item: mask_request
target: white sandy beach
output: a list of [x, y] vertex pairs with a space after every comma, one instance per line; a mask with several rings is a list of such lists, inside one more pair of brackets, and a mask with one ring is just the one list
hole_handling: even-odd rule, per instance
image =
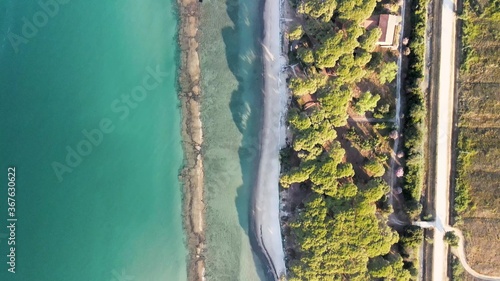
[[258, 172], [257, 184], [254, 191], [253, 214], [258, 243], [267, 257], [270, 264], [275, 273], [277, 278], [286, 272], [279, 216], [280, 211], [279, 188], [279, 177], [280, 171], [279, 152], [281, 147], [285, 145], [285, 126], [281, 123], [283, 115], [286, 109], [287, 94], [285, 77], [281, 70], [286, 63], [286, 59], [281, 57], [280, 6], [280, 1], [272, 0], [266, 0], [264, 10], [264, 32], [263, 51], [264, 73], [264, 112], [263, 125], [261, 133], [261, 154]]

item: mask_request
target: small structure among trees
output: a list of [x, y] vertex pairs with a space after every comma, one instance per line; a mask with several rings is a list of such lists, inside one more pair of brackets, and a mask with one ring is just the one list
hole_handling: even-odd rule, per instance
[[390, 48], [395, 49], [398, 44], [399, 34], [398, 36], [399, 25], [401, 21], [401, 17], [399, 16], [387, 14], [381, 14], [372, 16], [363, 22], [363, 26], [368, 30], [370, 30], [378, 27], [381, 31], [381, 35], [375, 44], [385, 48]]
[[394, 140], [398, 139], [399, 135], [398, 131], [396, 130], [392, 130], [389, 136], [389, 137]]
[[401, 167], [399, 167], [396, 171], [396, 177], [400, 178], [404, 176], [404, 169]]

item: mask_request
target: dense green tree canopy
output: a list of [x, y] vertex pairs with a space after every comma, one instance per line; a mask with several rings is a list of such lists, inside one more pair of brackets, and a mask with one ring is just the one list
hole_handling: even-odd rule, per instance
[[325, 121], [316, 128], [312, 127], [302, 131], [296, 136], [294, 140], [293, 147], [295, 151], [305, 150], [310, 151], [317, 145], [324, 145], [328, 141], [332, 140], [336, 138], [336, 132], [328, 121]]
[[337, 4], [336, 0], [303, 0], [299, 5], [297, 10], [298, 12], [309, 16], [313, 18], [323, 20], [321, 21], [327, 22], [331, 19], [335, 10]]
[[381, 97], [377, 94], [374, 95], [369, 92], [366, 92], [362, 94], [358, 100], [355, 105], [355, 109], [357, 113], [364, 115], [367, 111], [372, 111], [376, 108], [377, 104]]
[[338, 29], [337, 29], [332, 21], [327, 22], [323, 22], [315, 19], [309, 18], [305, 18], [304, 30], [308, 37], [314, 40], [315, 48], [319, 42], [319, 44], [323, 43], [325, 39], [332, 35], [336, 33]]
[[379, 28], [375, 28], [368, 31], [365, 31], [363, 35], [359, 38], [360, 40], [360, 47], [365, 50], [369, 52], [373, 51], [382, 33], [381, 29]]
[[[387, 217], [383, 210], [377, 208], [386, 197], [389, 187], [380, 177], [385, 173], [384, 160], [373, 160], [364, 166], [370, 179], [366, 181], [356, 177], [353, 165], [347, 162], [345, 151], [338, 140], [336, 128], [347, 125], [348, 111], [356, 84], [363, 79], [370, 79], [373, 72], [383, 83], [394, 81], [394, 65], [383, 65], [383, 56], [372, 53], [381, 34], [379, 27], [366, 32], [360, 23], [371, 15], [377, 0], [304, 0], [298, 2], [297, 11], [301, 14], [301, 27], [290, 31], [289, 35], [291, 40], [301, 39], [298, 50], [293, 53], [303, 69], [302, 74], [290, 79], [289, 86], [298, 104], [302, 105], [303, 95], [314, 94], [319, 105], [304, 112], [299, 108], [290, 110], [288, 120], [294, 136], [292, 146], [299, 164], [291, 168], [287, 167], [280, 180], [281, 186], [286, 187], [298, 182], [310, 192], [303, 205], [289, 223], [295, 252], [289, 266], [290, 280], [300, 281], [346, 280], [361, 281], [382, 279], [389, 280], [409, 280], [411, 276], [408, 270], [404, 268], [403, 260], [399, 254], [390, 253], [391, 248], [400, 238], [387, 224]], [[375, 109], [381, 96], [366, 92], [353, 105], [355, 111], [362, 114]], [[372, 151], [377, 143], [365, 139], [367, 150]], [[404, 237], [408, 243], [413, 243], [412, 237]]]
[[371, 259], [368, 265], [369, 271], [372, 278], [383, 278], [386, 280], [395, 280], [399, 281], [410, 280], [412, 279], [411, 275], [409, 271], [403, 269], [404, 264], [401, 255], [390, 255], [388, 259], [379, 256], [373, 259]]
[[362, 67], [371, 59], [371, 55], [368, 53], [364, 53], [357, 57], [352, 54], [345, 54], [339, 59], [338, 64], [336, 69], [336, 73], [343, 81], [345, 83], [359, 82], [366, 74], [366, 70]]
[[289, 187], [291, 184], [303, 182], [309, 179], [310, 174], [311, 174], [315, 167], [311, 165], [302, 165], [299, 167], [294, 167], [287, 173], [281, 176], [280, 183], [283, 187]]
[[449, 245], [453, 247], [457, 247], [459, 243], [459, 237], [453, 232], [455, 231], [447, 231], [444, 236], [444, 241], [448, 243]]
[[339, 19], [349, 22], [353, 22], [355, 26], [361, 23], [371, 15], [376, 5], [376, 1], [370, 0], [340, 0], [338, 3], [338, 8], [337, 10], [339, 14]]
[[400, 238], [400, 242], [403, 247], [406, 248], [415, 248], [420, 246], [423, 240], [423, 229], [417, 226], [409, 226], [404, 233], [404, 235]]
[[327, 82], [327, 77], [323, 75], [313, 75], [308, 78], [298, 78], [298, 77], [290, 79], [289, 86], [295, 96], [302, 96], [308, 94], [314, 94], [320, 87], [324, 86]]
[[344, 90], [331, 90], [333, 91], [323, 90], [319, 95], [318, 101], [320, 102], [321, 106], [320, 111], [316, 113], [320, 119], [328, 119], [334, 127], [339, 127], [345, 125], [348, 117], [347, 110], [349, 102], [351, 99], [351, 92]]
[[308, 65], [312, 65], [314, 62], [314, 54], [312, 50], [308, 48], [302, 47], [301, 47], [297, 50], [297, 54], [298, 58]]
[[387, 63], [382, 66], [379, 75], [379, 79], [381, 84], [389, 83], [393, 81], [396, 77], [398, 68], [397, 64], [394, 62], [390, 62], [392, 63]]
[[364, 166], [365, 171], [366, 170], [368, 174], [375, 177], [379, 177], [384, 175], [385, 173], [385, 168], [383, 164], [376, 159], [371, 159], [373, 160], [369, 160]]
[[315, 58], [316, 64], [319, 68], [330, 67], [330, 68], [335, 66], [337, 61], [345, 51], [342, 46], [343, 42], [343, 32], [339, 32], [334, 35], [332, 35], [325, 39], [325, 41], [318, 49], [315, 53]]
[[374, 178], [376, 179], [372, 179], [366, 184], [363, 187], [361, 195], [369, 202], [375, 202], [379, 200], [383, 195], [389, 192], [389, 187], [385, 181], [384, 181], [380, 178]]
[[327, 195], [332, 197], [336, 195], [339, 183], [338, 179], [354, 176], [354, 171], [350, 163], [342, 163], [345, 152], [336, 141], [336, 145], [331, 145], [334, 146], [326, 158], [318, 164], [315, 167], [314, 171], [310, 174], [310, 179], [313, 184], [312, 190], [318, 193]]
[[312, 125], [310, 118], [303, 112], [301, 112], [297, 109], [290, 109], [288, 113], [288, 120], [294, 129], [299, 130], [297, 131], [304, 130], [305, 130], [311, 127]]
[[[333, 199], [325, 199], [320, 195], [312, 195], [306, 203], [304, 209], [300, 214], [298, 219], [291, 226], [301, 247], [301, 256], [291, 267], [292, 280], [370, 280], [371, 270], [376, 274], [386, 274], [378, 267], [373, 266], [369, 269], [370, 258], [374, 258], [388, 253], [392, 244], [398, 240], [398, 235], [386, 225], [380, 222], [373, 211], [373, 204], [362, 204], [362, 197], [353, 200]], [[394, 262], [391, 266], [397, 270], [401, 263]], [[360, 204], [355, 203], [360, 200]]]
[[289, 32], [288, 34], [289, 40], [298, 40], [303, 36], [304, 32], [302, 25], [297, 25], [293, 27], [292, 27]]

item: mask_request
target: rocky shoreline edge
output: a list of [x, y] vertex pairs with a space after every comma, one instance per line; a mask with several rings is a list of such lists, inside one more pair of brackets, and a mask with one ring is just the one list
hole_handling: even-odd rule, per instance
[[185, 164], [181, 175], [184, 188], [183, 199], [184, 226], [187, 232], [188, 262], [187, 266], [188, 280], [193, 281], [200, 281], [205, 280], [205, 262], [203, 254], [205, 246], [205, 211], [203, 181], [203, 167], [201, 149], [203, 138], [200, 111], [200, 68], [198, 52], [198, 31], [200, 10], [198, 0], [178, 0], [178, 10], [180, 18], [179, 35], [180, 57], [179, 84], [180, 88], [179, 97], [181, 102], [182, 116], [182, 133], [185, 158]]

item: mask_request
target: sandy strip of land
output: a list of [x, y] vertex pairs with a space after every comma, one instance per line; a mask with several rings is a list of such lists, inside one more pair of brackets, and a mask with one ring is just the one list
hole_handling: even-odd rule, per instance
[[279, 202], [279, 177], [280, 171], [279, 152], [285, 141], [285, 129], [281, 123], [283, 114], [286, 107], [286, 81], [281, 70], [286, 61], [281, 55], [280, 0], [266, 0], [264, 8], [264, 31], [263, 52], [264, 74], [264, 116], [261, 133], [261, 155], [259, 165], [258, 176], [253, 198], [253, 211], [254, 229], [256, 233], [258, 242], [268, 261], [270, 267], [277, 279], [286, 272], [279, 216], [280, 211]]
[[454, 72], [455, 66], [454, 62], [456, 18], [455, 13], [455, 4], [454, 0], [444, 0], [442, 5], [441, 48], [438, 101], [437, 139], [436, 154], [435, 204], [436, 218], [436, 231], [434, 232], [433, 251], [433, 275], [432, 280], [439, 281], [447, 279], [447, 257], [448, 249], [443, 240], [444, 233], [444, 229], [449, 223], [449, 194], [451, 163], [451, 144], [453, 116], [454, 85], [455, 77]]
[[182, 179], [184, 183], [184, 222], [188, 237], [188, 248], [189, 252], [188, 267], [188, 281], [200, 281], [205, 280], [205, 262], [203, 254], [205, 239], [205, 210], [203, 184], [203, 168], [201, 150], [201, 146], [203, 139], [200, 115], [200, 70], [198, 52], [198, 43], [197, 38], [199, 22], [199, 4], [197, 0], [178, 0], [180, 19], [179, 40], [181, 51], [181, 65], [179, 73], [179, 80], [181, 91], [179, 95], [181, 100], [183, 118], [182, 123], [182, 133], [185, 155], [185, 167], [182, 173]]

